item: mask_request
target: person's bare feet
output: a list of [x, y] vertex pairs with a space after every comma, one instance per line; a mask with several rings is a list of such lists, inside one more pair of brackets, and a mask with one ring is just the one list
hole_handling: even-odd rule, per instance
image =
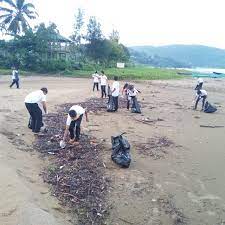
[[69, 144], [74, 144], [75, 140], [76, 139], [70, 139], [69, 142]]

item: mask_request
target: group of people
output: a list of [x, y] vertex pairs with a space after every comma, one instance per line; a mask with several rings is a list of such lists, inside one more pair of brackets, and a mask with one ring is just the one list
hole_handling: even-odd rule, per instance
[[207, 94], [206, 90], [203, 89], [203, 80], [202, 78], [198, 78], [196, 87], [195, 88], [196, 92], [195, 99], [195, 103], [194, 110], [196, 110], [198, 105], [199, 101], [202, 100], [202, 109], [201, 109], [203, 112], [205, 104], [207, 98]]
[[[111, 97], [114, 105], [114, 110], [112, 111], [118, 111], [118, 99], [120, 92], [120, 86], [117, 75], [114, 78], [114, 80], [111, 86], [110, 85], [107, 77], [103, 71], [99, 74], [97, 70], [93, 75], [92, 73], [93, 85], [93, 91], [95, 91], [95, 88], [98, 92], [99, 90], [99, 85], [100, 83], [101, 91], [101, 98], [108, 96], [109, 99], [108, 104], [110, 100]], [[129, 111], [130, 105], [131, 101], [132, 103], [132, 107], [134, 107], [134, 100], [136, 97], [137, 93], [140, 93], [140, 91], [135, 88], [134, 85], [127, 83], [126, 82], [122, 89], [122, 95], [126, 94], [125, 95], [127, 100], [127, 108]]]
[[[29, 93], [25, 98], [25, 105], [30, 116], [29, 124], [28, 126], [32, 131], [34, 135], [40, 135], [38, 136], [44, 135], [44, 134], [40, 132], [43, 125], [43, 114], [47, 114], [46, 94], [47, 95], [48, 94], [48, 90], [45, 86], [39, 90]], [[62, 141], [65, 142], [67, 138], [67, 137], [69, 133], [70, 139], [69, 143], [73, 144], [77, 144], [79, 143], [80, 135], [80, 128], [83, 116], [84, 115], [86, 116], [86, 120], [88, 123], [88, 116], [86, 110], [82, 107], [78, 105], [73, 105], [69, 110], [66, 122], [66, 128], [64, 132], [63, 139]]]

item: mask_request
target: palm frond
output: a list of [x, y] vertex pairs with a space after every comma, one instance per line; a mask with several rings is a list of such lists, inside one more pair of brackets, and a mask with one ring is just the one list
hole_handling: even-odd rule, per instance
[[0, 11], [5, 11], [6, 12], [13, 13], [13, 10], [3, 7], [0, 7]]
[[10, 14], [6, 14], [4, 15], [0, 15], [0, 20], [6, 17], [10, 16]]
[[19, 22], [15, 17], [11, 22], [7, 30], [14, 34], [15, 35], [20, 32], [20, 29]]
[[5, 18], [2, 22], [2, 24], [5, 24], [6, 25], [10, 23], [13, 18], [12, 15], [9, 15], [9, 16]]
[[11, 7], [16, 8], [18, 8], [16, 6], [12, 0], [5, 0], [3, 1], [11, 6]]
[[27, 3], [23, 5], [22, 9], [26, 9], [31, 8], [35, 9], [35, 6], [31, 3]]

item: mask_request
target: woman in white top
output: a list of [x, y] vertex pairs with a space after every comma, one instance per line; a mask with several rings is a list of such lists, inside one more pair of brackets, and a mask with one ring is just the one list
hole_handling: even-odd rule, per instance
[[39, 134], [41, 126], [42, 126], [42, 111], [39, 106], [40, 105], [44, 106], [43, 107], [44, 112], [47, 113], [46, 98], [47, 92], [48, 94], [48, 89], [44, 87], [37, 91], [32, 92], [25, 97], [25, 105], [30, 115], [31, 119], [31, 128], [33, 133], [35, 134]]
[[[83, 115], [84, 113], [86, 117], [86, 121], [88, 122], [88, 118], [86, 110], [82, 107], [78, 105], [73, 105], [69, 110], [68, 117], [67, 115], [66, 127], [63, 138], [63, 142], [65, 142], [67, 137], [68, 133], [70, 134], [70, 141], [69, 141], [71, 144], [76, 143], [74, 144], [79, 143], [80, 135], [80, 126], [82, 121]], [[75, 129], [75, 133], [74, 135], [74, 131]]]

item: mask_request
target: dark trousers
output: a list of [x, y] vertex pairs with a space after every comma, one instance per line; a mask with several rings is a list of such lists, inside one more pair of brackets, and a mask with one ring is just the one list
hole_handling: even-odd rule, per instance
[[40, 129], [42, 125], [42, 112], [37, 103], [25, 103], [25, 105], [30, 115], [32, 120], [31, 121], [31, 126], [32, 132], [38, 133], [39, 131], [40, 133]]
[[205, 101], [207, 97], [208, 96], [201, 96], [203, 97], [198, 97], [195, 104], [195, 109], [197, 109], [198, 102], [199, 102], [201, 98], [202, 100], [202, 111], [204, 109]]
[[127, 108], [129, 111], [130, 105], [131, 102], [132, 104], [131, 108], [135, 108], [134, 102], [135, 96], [131, 96], [130, 99], [127, 97]]
[[[69, 126], [70, 138], [73, 139], [74, 139], [75, 135], [76, 135], [76, 136], [75, 140], [78, 141], [80, 137], [80, 126], [82, 121], [83, 115], [79, 115], [81, 116], [76, 120], [75, 121], [71, 121], [70, 128]], [[75, 129], [75, 133], [74, 135], [74, 131]]]
[[17, 79], [13, 79], [12, 84], [11, 82], [10, 89], [15, 83], [16, 85], [18, 90], [19, 86], [19, 80]]
[[106, 85], [101, 85], [101, 96], [103, 99], [104, 95], [106, 98]]
[[115, 111], [119, 110], [118, 109], [118, 96], [116, 97], [113, 96], [113, 100], [115, 108]]
[[99, 90], [99, 82], [98, 84], [97, 82], [93, 84], [93, 91], [95, 90], [95, 86], [98, 92]]

